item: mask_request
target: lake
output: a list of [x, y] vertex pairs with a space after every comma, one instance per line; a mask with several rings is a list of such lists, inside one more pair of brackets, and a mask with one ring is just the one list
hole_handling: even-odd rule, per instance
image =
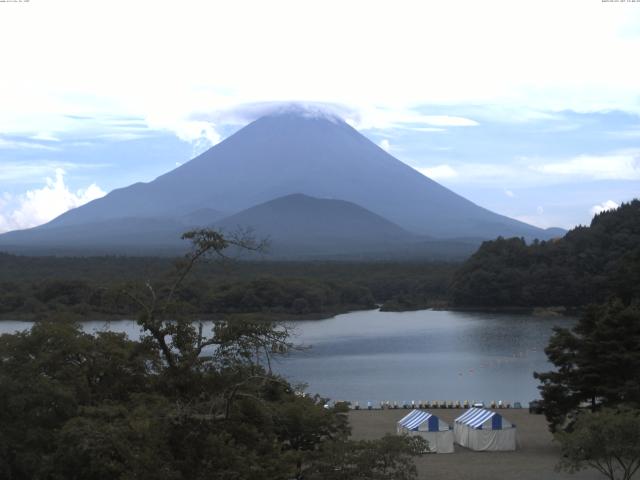
[[538, 317], [527, 315], [477, 313], [423, 310], [411, 312], [391, 312], [369, 311], [354, 312], [319, 321], [303, 321], [296, 324], [297, 342], [313, 346], [307, 351], [299, 352], [277, 365], [278, 370], [292, 380], [307, 380], [310, 392], [317, 392], [335, 399], [359, 401], [362, 406], [368, 401], [452, 400], [526, 402], [538, 397], [537, 382], [532, 375], [534, 371], [545, 371], [551, 368], [544, 352], [554, 325], [570, 327], [576, 320], [559, 317]]
[[[381, 401], [437, 400], [525, 402], [538, 397], [537, 382], [532, 376], [534, 371], [545, 371], [551, 368], [543, 351], [551, 334], [554, 325], [570, 327], [576, 320], [560, 317], [540, 317], [527, 315], [423, 310], [411, 312], [383, 312], [373, 310], [348, 313], [324, 320], [292, 322], [295, 343], [312, 347], [279, 359], [273, 368], [293, 382], [307, 382], [309, 393], [318, 393], [334, 400], [358, 401], [364, 406], [368, 400], [377, 404]], [[139, 337], [139, 328], [134, 321], [119, 321], [111, 322], [89, 321], [82, 324], [85, 331], [92, 332], [106, 328], [126, 333], [133, 338]], [[28, 328], [30, 323], [3, 321], [0, 325], [0, 334]]]

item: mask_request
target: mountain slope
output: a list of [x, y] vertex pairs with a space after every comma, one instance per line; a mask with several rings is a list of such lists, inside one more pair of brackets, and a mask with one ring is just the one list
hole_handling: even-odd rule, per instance
[[341, 120], [308, 116], [298, 113], [285, 113], [260, 118], [193, 160], [147, 184], [140, 183], [115, 191], [103, 198], [69, 212], [50, 222], [50, 226], [78, 224], [94, 220], [122, 217], [124, 212], [133, 217], [150, 217], [173, 216], [203, 208], [213, 208], [221, 211], [236, 212], [275, 198], [298, 192], [321, 198], [335, 198], [353, 202], [382, 216], [410, 231], [440, 237], [474, 237], [493, 238], [499, 235], [507, 236], [546, 237], [543, 230], [489, 211], [476, 205], [426, 177], [393, 157]]
[[12, 232], [4, 236], [5, 243], [10, 240], [13, 246], [20, 246], [20, 252], [30, 252], [40, 247], [48, 248], [50, 253], [67, 253], [77, 248], [83, 253], [103, 253], [111, 250], [126, 253], [175, 253], [185, 248], [186, 244], [180, 240], [182, 233], [191, 228], [204, 227], [215, 227], [227, 232], [250, 229], [258, 239], [269, 238], [271, 245], [269, 253], [273, 256], [298, 257], [302, 255], [324, 256], [372, 252], [391, 254], [401, 246], [415, 244], [425, 239], [410, 233], [385, 219], [353, 203], [330, 199], [319, 199], [300, 194], [292, 194], [250, 208], [218, 221], [219, 212], [203, 209], [179, 218], [167, 219], [133, 217], [99, 220], [79, 225], [63, 225], [41, 229], [36, 236], [32, 231]]
[[180, 217], [130, 217], [98, 219], [78, 224], [50, 224], [28, 230], [10, 232], [0, 236], [0, 249], [21, 254], [51, 254], [56, 255], [122, 253], [139, 255], [158, 254], [173, 254], [184, 249], [185, 244], [180, 238], [185, 231], [202, 226], [209, 226], [224, 216], [221, 212], [210, 209], [202, 209]]
[[[0, 235], [0, 248], [19, 245], [50, 247], [56, 245], [66, 248], [92, 248], [96, 243], [108, 248], [110, 242], [117, 246], [126, 244], [143, 250], [146, 244], [175, 246], [174, 235], [186, 226], [208, 225], [220, 218], [222, 213], [233, 214], [280, 197], [298, 193], [323, 199], [335, 199], [353, 203], [412, 233], [439, 239], [456, 238], [492, 239], [500, 235], [545, 239], [556, 234], [497, 214], [476, 205], [426, 177], [390, 155], [341, 120], [289, 111], [260, 118], [196, 158], [148, 183], [138, 183], [114, 191], [102, 198], [68, 212], [45, 225], [30, 230]], [[324, 231], [330, 236], [340, 236], [338, 231]], [[278, 221], [272, 214], [271, 222]]]
[[250, 208], [217, 222], [215, 226], [225, 231], [248, 228], [252, 229], [255, 236], [261, 238], [270, 238], [270, 252], [282, 255], [300, 254], [304, 253], [321, 255], [371, 251], [388, 252], [410, 243], [417, 243], [421, 238], [404, 230], [391, 222], [353, 203], [340, 200], [314, 198], [303, 194], [291, 194]]

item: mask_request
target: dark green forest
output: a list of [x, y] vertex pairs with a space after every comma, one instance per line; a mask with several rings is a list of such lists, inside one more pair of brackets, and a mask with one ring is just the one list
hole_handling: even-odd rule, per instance
[[[590, 226], [578, 226], [560, 239], [527, 243], [521, 238], [501, 238], [483, 243], [476, 253], [462, 264], [445, 262], [325, 262], [220, 261], [199, 264], [178, 292], [177, 298], [187, 313], [202, 318], [220, 318], [226, 314], [267, 316], [272, 319], [287, 318], [320, 318], [355, 309], [368, 309], [380, 304], [383, 310], [398, 311], [425, 308], [475, 308], [479, 309], [508, 308], [563, 307], [578, 309], [616, 297], [627, 303], [640, 295], [640, 201], [635, 200], [616, 209], [595, 215]], [[105, 256], [101, 257], [27, 257], [0, 253], [0, 318], [25, 319], [53, 318], [62, 314], [76, 318], [133, 318], [137, 307], [125, 293], [131, 284], [162, 276], [173, 268], [175, 261], [169, 258]]]
[[[196, 266], [189, 278], [181, 287], [177, 297], [182, 303], [184, 312], [203, 318], [217, 318], [227, 314], [260, 315], [272, 318], [292, 317], [319, 318], [350, 310], [374, 308], [376, 304], [384, 304], [387, 309], [399, 310], [441, 305], [446, 302], [447, 289], [457, 264], [443, 263], [407, 263], [379, 262], [361, 263], [337, 262], [256, 262], [223, 260], [204, 262]], [[125, 293], [132, 284], [162, 277], [174, 267], [175, 261], [166, 258], [120, 257], [28, 257], [0, 254], [0, 318], [23, 319], [53, 318], [62, 314], [76, 318], [134, 318], [138, 307]]]
[[522, 238], [501, 238], [483, 243], [477, 252], [455, 273], [450, 290], [450, 300], [454, 306], [493, 307], [547, 307], [551, 306], [582, 307], [592, 303], [601, 303], [613, 296], [628, 304], [633, 298], [640, 298], [640, 200], [634, 200], [613, 211], [606, 211], [595, 216], [589, 227], [580, 226], [570, 231], [561, 239], [537, 242], [528, 245]]

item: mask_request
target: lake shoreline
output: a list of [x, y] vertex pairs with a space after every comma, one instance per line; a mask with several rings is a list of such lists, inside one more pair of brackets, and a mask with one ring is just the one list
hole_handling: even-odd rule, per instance
[[[237, 313], [203, 314], [191, 314], [186, 316], [186, 320], [210, 322], [232, 319], [251, 321], [280, 322], [290, 322], [314, 320], [324, 320], [345, 314], [357, 312], [378, 310], [378, 306], [370, 308], [358, 308], [350, 307], [342, 309], [333, 309], [321, 312], [299, 313], [263, 312]], [[9, 321], [36, 323], [42, 321], [70, 321], [77, 322], [98, 321], [111, 322], [135, 320], [135, 316], [125, 316], [96, 313], [82, 314], [65, 312], [57, 314], [46, 313], [44, 317], [31, 314], [14, 314], [8, 313], [0, 315], [0, 322]]]
[[[458, 312], [486, 314], [509, 314], [538, 317], [575, 317], [580, 316], [585, 312], [585, 307], [566, 307], [562, 306], [544, 307], [473, 307], [444, 305], [440, 304], [424, 305], [414, 308], [410, 307], [393, 309], [385, 308], [384, 304], [375, 306], [371, 308], [360, 308], [348, 307], [320, 312], [300, 313], [263, 312], [204, 314], [190, 314], [186, 318], [192, 321], [204, 321], [208, 322], [225, 320], [229, 318], [249, 321], [292, 322], [314, 320], [325, 320], [341, 315], [359, 312], [375, 311], [395, 313], [427, 311]], [[44, 319], [40, 316], [29, 314], [0, 314], [0, 321], [37, 322], [45, 320], [82, 322], [87, 321], [96, 321], [113, 322], [135, 320], [132, 316], [109, 315], [97, 313], [83, 314], [65, 312], [57, 314], [46, 313]], [[69, 317], [62, 319], [57, 317]]]
[[443, 307], [434, 307], [433, 310], [444, 311], [451, 311], [475, 313], [495, 313], [531, 315], [537, 317], [573, 317], [581, 315], [584, 311], [586, 307], [568, 307], [562, 306], [540, 307], [519, 307], [515, 306], [493, 307], [476, 307], [454, 306], [449, 306]]

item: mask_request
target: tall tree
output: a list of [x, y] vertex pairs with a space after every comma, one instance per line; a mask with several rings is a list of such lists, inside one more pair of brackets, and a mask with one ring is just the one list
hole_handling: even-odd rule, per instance
[[614, 406], [622, 403], [640, 407], [640, 318], [640, 309], [635, 306], [625, 306], [621, 301], [612, 301], [605, 305], [591, 307], [572, 330], [564, 329], [556, 329], [545, 352], [557, 370], [533, 374], [541, 383], [540, 389], [543, 397], [546, 416], [553, 431], [565, 422], [568, 414], [576, 410], [581, 403], [588, 402], [593, 411], [602, 406]]

